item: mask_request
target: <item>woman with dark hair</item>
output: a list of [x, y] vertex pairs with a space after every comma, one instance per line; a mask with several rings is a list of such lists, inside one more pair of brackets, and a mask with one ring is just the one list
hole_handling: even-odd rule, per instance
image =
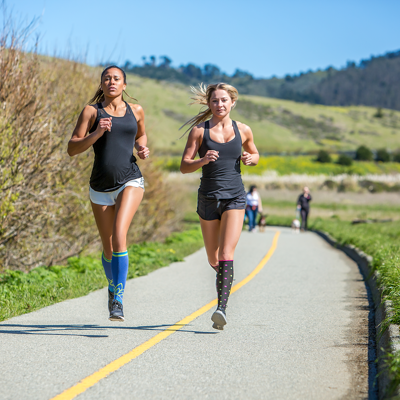
[[[259, 155], [253, 140], [252, 130], [245, 124], [231, 120], [230, 113], [238, 98], [238, 92], [233, 86], [223, 83], [191, 89], [195, 95], [193, 104], [200, 104], [208, 107], [184, 125], [189, 125], [190, 132], [182, 158], [180, 169], [182, 173], [190, 173], [202, 168], [202, 176], [198, 196], [198, 203], [197, 212], [199, 217], [209, 264], [217, 273], [217, 280], [218, 306], [211, 318], [214, 323], [213, 328], [222, 330], [226, 322], [226, 307], [233, 280], [233, 257], [242, 229], [246, 203], [246, 194], [242, 183], [240, 163], [253, 166], [258, 163]], [[195, 160], [197, 152], [201, 158]], [[241, 155], [242, 147], [246, 150]]]
[[132, 152], [135, 146], [139, 158], [144, 159], [149, 156], [144, 120], [144, 113], [141, 105], [128, 103], [123, 98], [126, 86], [126, 74], [121, 68], [114, 66], [109, 66], [102, 72], [100, 85], [96, 93], [82, 112], [68, 144], [68, 155], [73, 156], [84, 152], [93, 146], [95, 157], [90, 180], [89, 195], [94, 216], [103, 246], [102, 262], [108, 282], [108, 298], [109, 320], [114, 321], [124, 321], [123, 308], [122, 304], [129, 263], [126, 238], [129, 227], [143, 197], [144, 189], [144, 180], [136, 163], [136, 159]]
[[258, 212], [262, 213], [262, 206], [261, 199], [257, 191], [257, 187], [255, 185], [251, 185], [249, 191], [246, 196], [246, 212], [249, 222], [249, 231], [251, 232], [255, 229], [257, 216]]

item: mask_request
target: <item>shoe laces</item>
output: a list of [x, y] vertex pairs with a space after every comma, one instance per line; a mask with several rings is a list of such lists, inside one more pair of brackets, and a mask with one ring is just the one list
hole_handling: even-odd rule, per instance
[[114, 300], [112, 305], [113, 309], [118, 308], [120, 310], [122, 310], [122, 302], [121, 304], [118, 300]]

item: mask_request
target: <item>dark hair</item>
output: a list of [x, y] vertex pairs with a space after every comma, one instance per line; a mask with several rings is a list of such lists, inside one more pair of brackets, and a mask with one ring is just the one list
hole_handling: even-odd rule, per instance
[[[103, 102], [105, 100], [104, 93], [101, 87], [102, 78], [108, 70], [115, 68], [121, 71], [123, 75], [124, 80], [124, 84], [126, 84], [126, 74], [124, 70], [119, 67], [115, 65], [112, 65], [107, 67], [102, 71], [101, 76], [101, 81], [99, 87], [94, 95], [91, 100], [89, 100], [88, 104], [94, 104]], [[136, 99], [132, 97], [124, 90], [123, 93], [124, 93], [130, 98], [136, 101], [138, 101]]]
[[254, 190], [255, 189], [257, 188], [256, 185], [251, 185], [249, 189], [249, 193], [251, 194]]

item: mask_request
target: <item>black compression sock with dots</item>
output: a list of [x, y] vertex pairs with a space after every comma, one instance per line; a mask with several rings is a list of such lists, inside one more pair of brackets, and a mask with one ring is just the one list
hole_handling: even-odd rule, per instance
[[233, 268], [233, 260], [219, 260], [219, 271], [217, 277], [218, 277], [217, 281], [218, 285], [217, 290], [218, 288], [218, 308], [221, 308], [225, 310], [230, 293], [233, 281], [233, 277], [234, 273]]

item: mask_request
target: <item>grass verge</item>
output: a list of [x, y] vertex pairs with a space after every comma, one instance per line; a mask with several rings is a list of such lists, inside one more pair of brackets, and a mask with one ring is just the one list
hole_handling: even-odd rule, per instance
[[[46, 306], [69, 299], [83, 296], [95, 290], [105, 287], [107, 283], [103, 270], [100, 253], [82, 257], [72, 257], [68, 259], [67, 265], [36, 268], [28, 273], [17, 271], [8, 271], [0, 275], [0, 321], [39, 309]], [[129, 256], [129, 266], [128, 279], [134, 278], [145, 275], [154, 270], [167, 265], [173, 262], [182, 261], [184, 257], [192, 253], [204, 245], [199, 225], [192, 226], [183, 232], [170, 235], [163, 243], [157, 242], [147, 242], [132, 245], [128, 248]]]
[[[257, 166], [247, 167], [242, 165], [242, 170], [244, 174], [261, 175], [274, 170], [279, 176], [294, 174], [322, 175], [331, 176], [339, 175], [343, 174], [364, 176], [369, 174], [378, 175], [400, 173], [400, 163], [394, 162], [389, 162], [385, 163], [370, 161], [354, 161], [352, 166], [342, 166], [334, 162], [330, 163], [320, 163], [315, 161], [316, 156], [310, 155], [305, 155], [301, 156], [261, 156]], [[169, 172], [178, 172], [180, 167], [181, 156], [173, 156], [171, 157], [159, 157], [156, 161], [156, 165]], [[334, 161], [338, 156], [334, 155]]]

